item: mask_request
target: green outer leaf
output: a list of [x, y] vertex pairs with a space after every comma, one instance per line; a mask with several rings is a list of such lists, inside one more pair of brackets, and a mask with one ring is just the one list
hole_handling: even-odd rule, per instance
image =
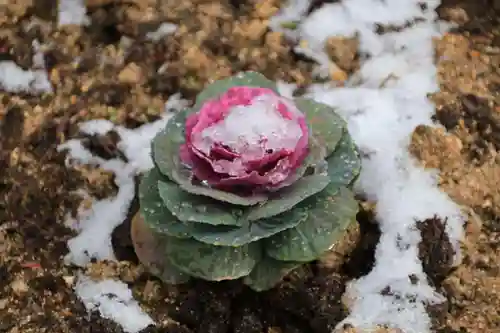
[[312, 132], [312, 136], [318, 140], [320, 144], [326, 148], [326, 156], [328, 156], [334, 151], [342, 136], [346, 128], [346, 123], [344, 119], [338, 115], [332, 107], [306, 98], [297, 98], [295, 101], [296, 105], [306, 116], [310, 128]]
[[196, 106], [199, 106], [207, 100], [216, 98], [226, 92], [230, 88], [236, 86], [245, 86], [267, 88], [271, 89], [278, 93], [278, 90], [276, 84], [268, 79], [263, 75], [257, 72], [251, 71], [246, 71], [224, 79], [218, 80], [207, 85], [196, 97]]
[[152, 274], [157, 276], [163, 281], [170, 284], [182, 284], [187, 282], [191, 279], [188, 274], [182, 272], [172, 264], [166, 255], [163, 249], [165, 245], [165, 235], [157, 233], [145, 223], [144, 218], [141, 214], [137, 214], [132, 221], [131, 226], [131, 236], [135, 252], [139, 260]]
[[314, 174], [312, 175], [303, 177], [291, 185], [282, 189], [277, 193], [277, 197], [271, 198], [263, 204], [249, 208], [246, 219], [250, 221], [254, 221], [278, 215], [293, 208], [293, 207], [307, 198], [321, 191], [326, 188], [330, 181], [330, 176], [323, 174]]
[[151, 265], [149, 268], [152, 274], [156, 276], [166, 283], [175, 285], [187, 283], [191, 279], [190, 275], [182, 271], [172, 264], [169, 258], [165, 256], [164, 261], [160, 264]]
[[294, 269], [302, 265], [302, 262], [279, 261], [269, 257], [265, 257], [260, 261], [259, 261], [250, 274], [244, 277], [243, 282], [253, 290], [259, 292], [270, 289], [277, 285], [282, 279]]
[[242, 214], [242, 210], [231, 205], [216, 201], [212, 198], [191, 194], [183, 190], [176, 184], [172, 182], [164, 181], [159, 180], [158, 183], [159, 194], [165, 205], [175, 217], [184, 222], [192, 222], [207, 223], [213, 225], [222, 225], [241, 226], [244, 221], [239, 218]]
[[291, 210], [280, 215], [248, 223], [247, 225], [238, 228], [227, 226], [213, 226], [206, 224], [190, 224], [191, 228], [190, 235], [195, 239], [201, 242], [221, 246], [233, 246], [238, 247], [273, 235], [282, 231], [296, 226], [307, 219], [307, 214], [301, 211], [297, 211]]
[[294, 228], [286, 230], [265, 240], [265, 246], [267, 255], [275, 259], [285, 261], [294, 261], [307, 262], [315, 260], [325, 252], [328, 251], [343, 234], [349, 225], [354, 222], [358, 209], [358, 204], [351, 191], [343, 187], [339, 188], [334, 184], [329, 186], [317, 196], [312, 198], [317, 201], [309, 204], [307, 220]]
[[179, 162], [174, 159], [174, 156], [179, 157], [179, 146], [185, 142], [184, 129], [187, 117], [189, 112], [188, 109], [184, 109], [175, 114], [167, 123], [164, 129], [157, 134], [152, 141], [151, 147], [152, 157], [155, 164], [162, 174], [163, 174], [173, 181], [175, 181], [174, 172], [177, 167]]
[[184, 133], [185, 121], [189, 110], [182, 110], [169, 120], [165, 129], [156, 135], [152, 143], [152, 150], [153, 160], [160, 171], [170, 179], [178, 184], [184, 190], [190, 193], [210, 197], [220, 201], [224, 201], [232, 204], [244, 206], [250, 206], [267, 200], [267, 195], [255, 195], [251, 197], [243, 197], [236, 194], [215, 189], [202, 185], [191, 184], [192, 175], [190, 170], [184, 166], [180, 160], [179, 153], [180, 146], [185, 142]]
[[262, 251], [260, 243], [252, 243], [239, 247], [234, 247], [216, 246], [202, 243], [192, 239], [188, 239], [168, 238], [167, 254], [172, 264], [182, 271], [192, 276], [212, 281], [218, 281], [230, 279], [237, 279], [249, 274], [261, 257]]
[[185, 224], [179, 221], [165, 206], [158, 192], [157, 184], [163, 177], [157, 169], [153, 168], [144, 174], [140, 182], [139, 189], [140, 212], [146, 224], [156, 232], [161, 234], [165, 234], [170, 236], [182, 238], [189, 238], [189, 227]]
[[348, 132], [346, 131], [333, 154], [327, 159], [328, 165], [328, 173], [332, 183], [338, 186], [348, 186], [352, 184], [359, 174], [361, 169], [361, 159], [357, 148]]
[[161, 279], [163, 282], [174, 285], [183, 284], [189, 282], [191, 277], [187, 274], [181, 271], [173, 265], [166, 258], [166, 260], [161, 269], [156, 273], [152, 271], [151, 273]]
[[243, 197], [236, 194], [215, 189], [201, 185], [197, 185], [191, 184], [190, 180], [185, 180], [188, 178], [184, 175], [179, 175], [175, 173], [176, 180], [181, 188], [186, 191], [193, 194], [205, 196], [210, 197], [217, 200], [226, 202], [231, 204], [243, 206], [251, 206], [263, 202], [267, 200], [267, 195], [261, 194], [256, 194], [249, 197]]
[[319, 143], [311, 134], [309, 140], [309, 153], [304, 162], [307, 168], [319, 169], [317, 168], [324, 163], [326, 156], [326, 148]]

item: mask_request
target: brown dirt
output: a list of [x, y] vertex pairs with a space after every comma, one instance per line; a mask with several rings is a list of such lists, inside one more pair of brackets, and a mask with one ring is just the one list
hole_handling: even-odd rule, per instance
[[[115, 192], [111, 175], [86, 167], [64, 167], [64, 154], [56, 152], [57, 145], [78, 135], [76, 124], [83, 120], [103, 117], [132, 128], [158, 118], [166, 98], [179, 91], [187, 98], [192, 98], [209, 79], [217, 79], [245, 69], [257, 70], [273, 79], [281, 79], [304, 86], [310, 83], [312, 63], [292, 53], [289, 44], [279, 34], [268, 31], [264, 21], [276, 11], [279, 1], [118, 1], [87, 1], [92, 24], [87, 28], [72, 27], [57, 29], [53, 1], [26, 1], [0, 6], [0, 59], [12, 59], [25, 68], [31, 67], [31, 41], [37, 39], [48, 47], [43, 51], [55, 93], [43, 96], [16, 95], [0, 92], [0, 171], [0, 332], [17, 333], [122, 332], [118, 326], [94, 313], [89, 315], [72, 290], [75, 271], [63, 265], [61, 259], [67, 251], [66, 242], [73, 234], [63, 225], [67, 214], [74, 214], [85, 205], [77, 193], [82, 188], [100, 199]], [[420, 248], [420, 255], [432, 283], [449, 297], [444, 306], [429, 309], [439, 333], [500, 331], [500, 281], [499, 277], [500, 205], [499, 179], [500, 113], [500, 27], [491, 2], [470, 0], [456, 3], [448, 2], [440, 9], [440, 16], [459, 22], [460, 28], [436, 42], [442, 91], [433, 97], [438, 108], [436, 117], [453, 135], [445, 136], [443, 131], [422, 127], [415, 132], [412, 151], [426, 166], [440, 168], [442, 186], [456, 201], [471, 207], [462, 265], [451, 273], [451, 253], [441, 221], [430, 219], [419, 224], [424, 240]], [[378, 231], [367, 203], [362, 203], [364, 208], [358, 216], [360, 227], [339, 249], [269, 292], [256, 294], [234, 282], [216, 284], [199, 281], [181, 287], [163, 286], [139, 265], [131, 248], [128, 221], [114, 231], [113, 244], [121, 261], [117, 263], [96, 262], [86, 269], [93, 276], [119, 277], [131, 286], [137, 299], [159, 325], [143, 332], [242, 333], [329, 332], [347, 313], [340, 299], [347, 280], [366, 274], [371, 268]], [[357, 67], [356, 44], [348, 40], [330, 40], [329, 53], [349, 73]], [[86, 137], [86, 145], [104, 157], [116, 156], [116, 137]], [[158, 43], [145, 40], [144, 36], [164, 21], [180, 24], [180, 30]], [[333, 1], [314, 1], [314, 7]]]
[[425, 166], [440, 169], [441, 187], [457, 202], [471, 208], [466, 229], [466, 238], [462, 245], [463, 253], [463, 263], [440, 284], [449, 297], [449, 309], [439, 331], [444, 333], [467, 332], [500, 332], [500, 326], [500, 212], [500, 191], [498, 186], [500, 179], [500, 92], [500, 1], [446, 1], [439, 11], [441, 17], [457, 22], [460, 26], [436, 43], [441, 91], [433, 96], [437, 109], [436, 117], [452, 135], [446, 136], [443, 130], [420, 127], [414, 133], [412, 150]]

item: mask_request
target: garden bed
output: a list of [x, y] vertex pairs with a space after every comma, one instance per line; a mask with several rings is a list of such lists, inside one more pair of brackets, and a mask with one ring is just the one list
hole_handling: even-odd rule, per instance
[[[139, 265], [130, 243], [130, 222], [137, 209], [133, 177], [119, 177], [114, 166], [101, 167], [69, 163], [63, 145], [73, 139], [104, 160], [120, 159], [126, 164], [133, 155], [138, 169], [148, 167], [138, 149], [147, 148], [147, 134], [139, 126], [160, 121], [192, 98], [209, 80], [225, 77], [243, 70], [257, 70], [272, 80], [298, 84], [297, 93], [304, 93], [310, 84], [331, 81], [342, 87], [361, 67], [363, 59], [357, 38], [337, 37], [328, 39], [328, 57], [335, 62], [326, 79], [313, 76], [317, 63], [294, 49], [294, 42], [269, 29], [267, 22], [281, 5], [278, 1], [95, 1], [86, 1], [89, 24], [57, 26], [57, 8], [49, 1], [20, 1], [15, 5], [0, 4], [0, 61], [13, 61], [24, 70], [39, 70], [27, 91], [15, 88], [27, 79], [0, 68], [0, 254], [0, 332], [104, 332], [124, 332], [123, 326], [98, 311], [89, 312], [75, 290], [84, 275], [98, 281], [105, 279], [123, 281], [132, 291], [137, 304], [130, 300], [130, 306], [140, 306], [145, 313], [135, 321], [137, 325], [153, 323], [139, 332], [254, 333], [332, 332], [335, 328], [350, 331], [349, 325], [338, 325], [349, 316], [353, 300], [345, 294], [348, 283], [372, 272], [381, 235], [374, 201], [359, 193], [362, 209], [358, 216], [359, 225], [326, 257], [289, 276], [278, 288], [257, 295], [236, 281], [220, 283], [197, 281], [181, 286], [164, 286]], [[500, 180], [500, 117], [500, 7], [496, 1], [445, 1], [437, 10], [439, 17], [457, 25], [435, 39], [437, 78], [441, 89], [429, 96], [436, 106], [434, 120], [443, 127], [421, 125], [413, 132], [409, 149], [423, 167], [437, 169], [440, 189], [462, 207], [467, 220], [459, 265], [455, 267], [454, 237], [445, 218], [431, 216], [415, 223], [421, 236], [417, 253], [429, 286], [442, 295], [442, 302], [424, 304], [432, 329], [438, 332], [494, 332], [500, 329], [500, 265], [500, 193], [497, 185]], [[64, 264], [69, 242], [77, 233], [73, 224], [99, 199], [117, 198], [111, 242], [117, 261], [73, 257], [73, 265]], [[92, 119], [107, 119], [122, 126], [106, 132], [104, 122], [87, 127], [102, 134], [83, 134], [79, 126]], [[404, 26], [379, 26], [379, 34], [403, 30]], [[305, 13], [316, 11], [330, 1], [313, 1]], [[113, 226], [107, 206], [98, 213]], [[388, 286], [382, 292], [394, 298], [396, 286]], [[118, 144], [128, 136], [128, 151]], [[89, 236], [88, 242], [100, 241]], [[415, 80], [415, 90], [422, 88]]]

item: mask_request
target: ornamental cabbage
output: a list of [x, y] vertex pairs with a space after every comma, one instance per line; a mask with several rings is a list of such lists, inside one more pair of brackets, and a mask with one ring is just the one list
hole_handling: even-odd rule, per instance
[[152, 142], [152, 156], [155, 166], [143, 176], [139, 187], [140, 210], [133, 222], [132, 239], [139, 259], [155, 274], [168, 283], [183, 283], [192, 277], [213, 281], [240, 279], [253, 290], [260, 291], [272, 288], [288, 273], [302, 264], [316, 260], [336, 244], [350, 225], [356, 222], [358, 204], [350, 188], [360, 172], [360, 159], [358, 151], [347, 130], [345, 121], [327, 106], [305, 98], [290, 99], [280, 95], [275, 84], [256, 72], [244, 72], [232, 77], [211, 83], [197, 96], [195, 105], [174, 115]]

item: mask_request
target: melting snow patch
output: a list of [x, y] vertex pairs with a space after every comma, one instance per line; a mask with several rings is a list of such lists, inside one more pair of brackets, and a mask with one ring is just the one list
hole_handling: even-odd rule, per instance
[[[84, 268], [92, 259], [103, 260], [116, 260], [111, 243], [111, 232], [125, 220], [131, 202], [135, 194], [135, 184], [134, 179], [136, 175], [153, 167], [150, 144], [156, 133], [164, 128], [171, 115], [171, 111], [179, 110], [187, 106], [187, 101], [180, 99], [179, 93], [170, 97], [165, 106], [166, 111], [158, 121], [144, 125], [133, 130], [118, 126], [106, 120], [94, 120], [81, 124], [80, 131], [90, 135], [103, 135], [114, 129], [119, 135], [121, 140], [117, 146], [128, 159], [127, 163], [119, 159], [106, 160], [94, 155], [83, 146], [80, 140], [76, 139], [70, 140], [58, 147], [58, 150], [68, 150], [67, 161], [68, 165], [75, 163], [98, 166], [102, 169], [113, 172], [115, 176], [115, 182], [118, 188], [118, 193], [115, 197], [93, 202], [91, 208], [81, 214], [76, 221], [70, 221], [79, 234], [68, 241], [69, 252], [65, 258], [66, 264], [74, 264]], [[80, 276], [79, 283], [75, 289], [78, 295], [89, 309], [97, 307], [103, 316], [114, 320], [121, 324], [127, 332], [137, 332], [152, 323], [151, 319], [141, 311], [136, 302], [132, 300], [131, 294], [124, 284], [109, 280], [98, 282], [93, 282], [84, 276]], [[123, 301], [119, 301], [115, 298], [109, 298], [106, 294], [113, 294]]]
[[151, 40], [154, 41], [158, 41], [164, 37], [175, 32], [177, 30], [178, 26], [174, 24], [170, 23], [162, 23], [157, 29], [156, 31], [146, 33], [146, 38]]
[[[400, 329], [406, 333], [430, 333], [430, 319], [425, 309], [425, 305], [440, 303], [445, 299], [429, 285], [418, 256], [418, 244], [422, 240], [415, 223], [436, 215], [447, 222], [447, 231], [458, 254], [458, 243], [462, 236], [464, 219], [458, 206], [438, 188], [436, 172], [421, 169], [407, 150], [413, 130], [419, 124], [434, 126], [431, 117], [434, 113], [434, 105], [428, 100], [427, 95], [437, 90], [436, 69], [433, 63], [433, 36], [439, 36], [443, 29], [443, 24], [436, 21], [435, 9], [440, 3], [436, 0], [345, 0], [339, 3], [326, 4], [301, 22], [295, 32], [308, 48], [307, 52], [324, 66], [324, 44], [329, 36], [359, 36], [360, 50], [368, 56], [357, 75], [358, 85], [341, 88], [331, 87], [327, 84], [311, 86], [307, 96], [337, 108], [338, 112], [347, 120], [350, 132], [364, 154], [362, 172], [356, 186], [356, 190], [365, 194], [369, 199], [377, 202], [376, 212], [382, 235], [376, 250], [374, 267], [369, 274], [350, 283], [347, 293], [352, 300], [351, 314], [338, 327], [348, 323], [360, 329], [372, 330], [378, 324]], [[376, 24], [389, 25], [402, 25], [406, 22], [412, 22], [416, 17], [420, 22], [398, 32], [379, 35], [374, 31]], [[291, 12], [302, 14], [293, 1]], [[412, 285], [409, 276], [418, 276], [418, 283]], [[388, 287], [393, 295], [383, 295], [381, 291]]]
[[276, 82], [279, 93], [283, 96], [287, 98], [293, 98], [293, 95], [294, 93], [297, 89], [297, 84], [295, 83], [289, 83], [280, 80]]
[[24, 92], [41, 93], [52, 92], [52, 87], [48, 79], [46, 71], [42, 69], [38, 70], [25, 70], [20, 67], [13, 61], [0, 61], [0, 88], [12, 93], [19, 93]]
[[59, 0], [58, 11], [58, 26], [69, 25], [85, 25], [88, 23], [88, 19], [86, 15], [86, 9], [85, 5], [84, 0]]
[[122, 282], [109, 279], [97, 282], [84, 275], [79, 275], [75, 288], [75, 291], [88, 311], [93, 311], [98, 310], [103, 318], [110, 319], [120, 323], [126, 333], [136, 333], [154, 323], [150, 317], [142, 311], [137, 301], [134, 300], [132, 293], [126, 284]]
[[0, 88], [8, 92], [15, 93], [21, 93], [21, 92], [34, 94], [47, 93], [51, 93], [53, 90], [46, 71], [45, 68], [44, 56], [42, 52], [40, 43], [35, 39], [32, 43], [33, 50], [35, 51], [32, 58], [33, 62], [33, 70], [25, 70], [17, 65], [14, 61], [0, 61]]
[[[300, 21], [301, 18], [303, 18], [311, 4], [311, 0], [289, 0], [286, 6], [282, 7], [278, 13], [269, 20], [269, 26], [275, 31], [279, 31], [284, 33], [287, 37], [295, 39], [297, 38], [297, 34], [293, 26]], [[293, 28], [286, 28], [291, 25]]]

